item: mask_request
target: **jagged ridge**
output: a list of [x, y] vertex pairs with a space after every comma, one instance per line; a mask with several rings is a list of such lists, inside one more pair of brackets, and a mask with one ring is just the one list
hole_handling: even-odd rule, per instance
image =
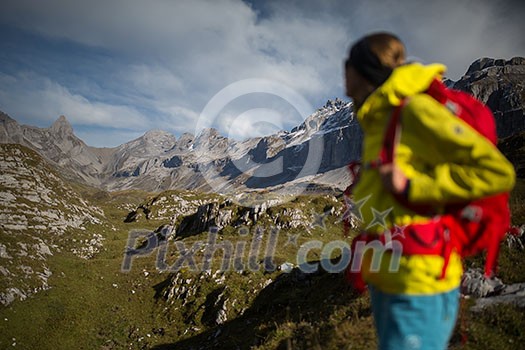
[[[266, 137], [237, 141], [221, 136], [216, 129], [205, 129], [198, 135], [184, 134], [177, 140], [175, 136], [160, 130], [150, 131], [136, 139], [112, 149], [101, 149], [89, 147], [74, 135], [72, 127], [63, 115], [48, 129], [22, 126], [5, 114], [1, 114], [0, 143], [19, 143], [35, 149], [72, 177], [107, 190], [140, 189], [151, 191], [159, 191], [169, 189], [186, 189], [232, 193], [263, 189], [302, 191], [302, 185], [312, 183], [341, 189], [345, 188], [349, 180], [343, 168], [348, 162], [359, 158], [362, 133], [353, 115], [352, 105], [336, 98], [328, 102], [290, 132], [284, 131]], [[503, 138], [525, 129], [525, 59], [517, 57], [509, 60], [483, 58], [476, 61], [470, 66], [465, 76], [455, 83], [448, 82], [455, 87], [471, 93], [489, 105], [497, 119], [498, 135]]]

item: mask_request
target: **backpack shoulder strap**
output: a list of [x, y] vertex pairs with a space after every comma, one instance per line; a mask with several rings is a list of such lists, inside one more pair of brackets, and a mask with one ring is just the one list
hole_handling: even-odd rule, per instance
[[401, 116], [402, 110], [407, 103], [407, 98], [402, 100], [400, 105], [394, 107], [389, 121], [386, 129], [384, 138], [383, 142], [378, 158], [378, 164], [375, 165], [376, 167], [380, 165], [393, 163], [395, 149], [400, 137], [401, 127]]
[[[401, 116], [403, 108], [409, 103], [410, 98], [404, 98], [400, 105], [393, 107], [392, 113], [386, 129], [382, 146], [377, 160], [371, 163], [369, 167], [376, 168], [385, 164], [392, 164], [394, 160], [395, 150], [400, 141], [401, 131]], [[436, 214], [436, 208], [430, 204], [413, 204], [408, 201], [404, 194], [396, 194], [394, 196], [399, 203], [405, 207], [421, 215], [427, 216]]]

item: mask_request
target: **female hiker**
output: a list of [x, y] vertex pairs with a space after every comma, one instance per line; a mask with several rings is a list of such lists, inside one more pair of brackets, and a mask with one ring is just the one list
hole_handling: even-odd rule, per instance
[[[380, 237], [383, 245], [395, 242], [395, 238], [415, 237], [431, 244], [445, 237], [438, 213], [443, 212], [445, 205], [468, 202], [478, 198], [509, 191], [514, 186], [515, 176], [513, 167], [491, 142], [454, 114], [444, 105], [426, 93], [433, 82], [440, 79], [447, 68], [440, 64], [405, 63], [405, 47], [397, 37], [389, 33], [374, 33], [359, 40], [352, 46], [345, 64], [346, 94], [353, 99], [358, 120], [364, 133], [360, 180], [353, 188], [354, 211], [363, 219], [362, 229], [368, 236]], [[362, 274], [369, 287], [375, 326], [377, 331], [380, 349], [446, 349], [455, 324], [458, 308], [460, 279], [463, 271], [460, 255], [454, 249], [447, 254], [441, 252], [408, 254], [402, 245], [401, 250], [386, 251], [376, 267], [376, 252], [367, 249], [362, 264]], [[396, 110], [400, 121], [395, 124], [396, 132], [392, 144], [393, 162], [380, 162], [380, 153], [384, 151], [384, 142], [389, 123]]]

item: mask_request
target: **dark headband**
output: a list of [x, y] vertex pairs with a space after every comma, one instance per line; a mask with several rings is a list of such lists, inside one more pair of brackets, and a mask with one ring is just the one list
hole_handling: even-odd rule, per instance
[[376, 87], [382, 85], [388, 78], [392, 72], [391, 68], [383, 66], [377, 56], [373, 53], [368, 44], [366, 38], [363, 38], [352, 46], [349, 57], [346, 63], [347, 66], [350, 65], [356, 69], [361, 75]]

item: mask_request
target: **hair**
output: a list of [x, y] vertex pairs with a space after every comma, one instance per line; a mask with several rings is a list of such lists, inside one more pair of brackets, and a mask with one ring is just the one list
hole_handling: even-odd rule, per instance
[[379, 86], [387, 80], [393, 69], [405, 63], [405, 47], [401, 40], [396, 36], [390, 33], [384, 32], [379, 32], [368, 35], [359, 40], [351, 47], [348, 58], [346, 62], [346, 67], [352, 66], [367, 80], [375, 86]]
[[406, 58], [405, 47], [401, 40], [396, 36], [390, 33], [383, 32], [369, 35], [365, 37], [371, 50], [377, 57], [383, 66], [393, 69], [405, 63]]

